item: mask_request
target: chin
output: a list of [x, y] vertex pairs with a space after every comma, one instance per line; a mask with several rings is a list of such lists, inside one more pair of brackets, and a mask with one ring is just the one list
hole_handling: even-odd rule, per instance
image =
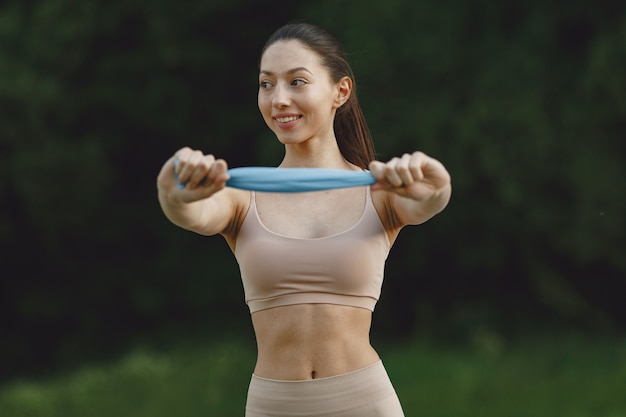
[[302, 138], [289, 135], [280, 134], [276, 134], [276, 136], [279, 142], [284, 145], [293, 144], [298, 144], [303, 142]]

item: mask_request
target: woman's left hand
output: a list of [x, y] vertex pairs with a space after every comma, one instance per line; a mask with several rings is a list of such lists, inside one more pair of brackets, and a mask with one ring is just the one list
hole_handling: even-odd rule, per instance
[[371, 190], [379, 190], [383, 189], [417, 201], [423, 201], [437, 196], [449, 187], [451, 179], [449, 174], [441, 162], [418, 151], [411, 154], [405, 154], [400, 157], [396, 157], [385, 163], [378, 161], [372, 161], [369, 166], [370, 171], [378, 181]]

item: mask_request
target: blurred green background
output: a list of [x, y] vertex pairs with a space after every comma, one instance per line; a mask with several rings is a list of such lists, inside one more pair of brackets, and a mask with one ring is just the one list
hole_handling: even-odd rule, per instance
[[175, 415], [240, 415], [254, 358], [254, 341], [236, 263], [223, 239], [197, 236], [170, 225], [157, 206], [155, 178], [163, 162], [184, 145], [224, 157], [231, 166], [277, 165], [283, 150], [261, 119], [256, 104], [259, 49], [277, 26], [295, 20], [321, 24], [342, 41], [356, 72], [358, 93], [382, 160], [419, 149], [443, 161], [453, 177], [453, 197], [447, 210], [427, 223], [402, 232], [389, 258], [383, 293], [375, 314], [372, 337], [393, 377], [408, 415], [454, 416], [626, 416], [626, 405], [619, 394], [626, 391], [626, 225], [626, 3], [619, 1], [579, 1], [409, 0], [272, 3], [256, 0], [204, 1], [6, 0], [0, 4], [0, 309], [0, 416], [99, 415]]

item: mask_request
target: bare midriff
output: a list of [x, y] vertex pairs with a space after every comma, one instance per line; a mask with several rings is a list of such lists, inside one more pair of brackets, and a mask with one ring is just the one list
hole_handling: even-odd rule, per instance
[[326, 304], [300, 304], [262, 310], [252, 314], [252, 321], [257, 339], [258, 356], [254, 374], [263, 378], [282, 380], [306, 380], [334, 376], [360, 369], [379, 361], [379, 356], [370, 344], [369, 335], [371, 324], [372, 312], [363, 308]]

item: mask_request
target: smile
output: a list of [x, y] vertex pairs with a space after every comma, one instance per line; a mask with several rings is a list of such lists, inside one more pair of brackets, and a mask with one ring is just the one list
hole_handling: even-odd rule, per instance
[[280, 123], [286, 123], [291, 122], [297, 120], [303, 116], [297, 115], [299, 116], [280, 117], [274, 119]]

